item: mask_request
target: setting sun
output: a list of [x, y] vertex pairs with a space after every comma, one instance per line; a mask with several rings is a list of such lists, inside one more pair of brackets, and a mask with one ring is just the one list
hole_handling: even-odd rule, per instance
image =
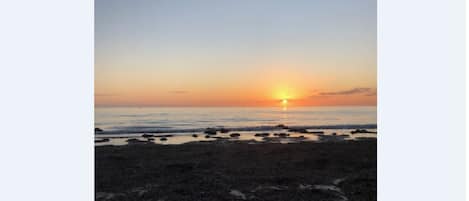
[[281, 101], [282, 105], [286, 105], [288, 102], [288, 100], [286, 99], [284, 99]]

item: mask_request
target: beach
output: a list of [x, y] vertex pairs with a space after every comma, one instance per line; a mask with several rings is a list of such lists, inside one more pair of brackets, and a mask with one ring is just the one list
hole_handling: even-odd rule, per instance
[[234, 141], [223, 139], [204, 142], [192, 142], [176, 145], [165, 145], [142, 142], [119, 146], [95, 146], [95, 186], [96, 200], [149, 200], [182, 201], [205, 200], [209, 201], [230, 200], [315, 200], [327, 201], [331, 200], [376, 200], [376, 154], [376, 138], [360, 138], [353, 140], [299, 141], [294, 143], [255, 142], [251, 140], [241, 141]]
[[279, 108], [172, 108], [150, 107], [144, 108], [121, 107], [117, 108], [96, 108], [95, 135], [95, 197], [97, 201], [141, 200], [168, 201], [212, 201], [235, 200], [271, 201], [306, 200], [334, 201], [357, 200], [363, 201], [376, 200], [376, 143], [377, 131], [375, 107], [301, 107], [285, 109]]

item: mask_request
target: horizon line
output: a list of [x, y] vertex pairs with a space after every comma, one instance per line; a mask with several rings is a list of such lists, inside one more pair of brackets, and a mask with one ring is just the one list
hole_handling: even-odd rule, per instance
[[310, 107], [377, 107], [377, 105], [311, 105], [291, 106], [285, 106], [287, 107], [279, 106], [263, 106], [243, 105], [228, 105], [224, 106], [218, 105], [188, 105], [94, 105], [95, 108], [100, 107], [153, 107], [172, 108], [181, 107], [194, 108], [198, 107], [199, 108], [211, 108], [232, 107], [243, 107], [250, 108], [254, 107], [263, 108], [291, 108]]

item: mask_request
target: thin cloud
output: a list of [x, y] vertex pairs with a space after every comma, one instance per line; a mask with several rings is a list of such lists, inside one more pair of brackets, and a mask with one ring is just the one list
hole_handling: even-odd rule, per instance
[[378, 94], [376, 93], [378, 92], [375, 91], [371, 92], [365, 95], [368, 96], [375, 96]]
[[375, 94], [377, 93], [371, 90], [373, 89], [369, 88], [352, 88], [354, 89], [340, 91], [326, 92], [321, 92], [317, 95], [324, 96], [330, 96], [343, 95], [347, 95], [364, 94], [371, 94], [375, 93]]

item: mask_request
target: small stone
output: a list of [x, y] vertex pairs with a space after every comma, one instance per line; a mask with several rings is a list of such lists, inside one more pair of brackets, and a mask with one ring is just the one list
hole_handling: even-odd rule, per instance
[[213, 128], [208, 128], [203, 132], [209, 135], [216, 135], [217, 134], [217, 130]]
[[309, 132], [305, 129], [299, 128], [291, 128], [293, 129], [289, 129], [289, 132], [306, 133], [307, 133]]
[[283, 124], [279, 124], [275, 127], [280, 128], [287, 129], [288, 127]]
[[142, 137], [147, 138], [153, 137], [153, 135], [149, 134], [143, 134]]
[[237, 190], [232, 190], [231, 189], [230, 194], [243, 200], [246, 200], [246, 195], [241, 192]]
[[277, 135], [280, 137], [285, 137], [289, 136], [289, 134], [285, 133], [278, 133]]
[[253, 136], [260, 137], [267, 137], [271, 134], [267, 133], [257, 133]]

